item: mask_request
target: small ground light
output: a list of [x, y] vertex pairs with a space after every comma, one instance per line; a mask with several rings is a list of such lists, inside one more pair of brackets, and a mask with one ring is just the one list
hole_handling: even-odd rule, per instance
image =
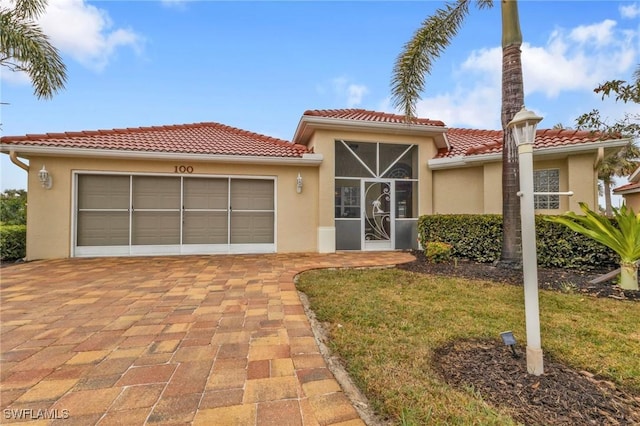
[[514, 358], [518, 358], [518, 356], [515, 350], [516, 340], [514, 336], [512, 331], [507, 331], [500, 333], [500, 335], [505, 345], [510, 347]]

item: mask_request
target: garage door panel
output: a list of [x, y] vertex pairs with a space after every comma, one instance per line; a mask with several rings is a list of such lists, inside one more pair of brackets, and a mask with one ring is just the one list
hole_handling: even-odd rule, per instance
[[186, 209], [222, 209], [226, 210], [228, 206], [228, 194], [229, 190], [228, 183], [228, 179], [192, 178], [186, 178], [184, 181], [184, 202], [183, 204]]
[[137, 245], [167, 245], [180, 243], [180, 212], [135, 211], [133, 215], [132, 240], [132, 244]]
[[177, 209], [181, 207], [181, 185], [180, 178], [147, 176], [134, 176], [133, 181], [133, 206], [137, 209]]
[[274, 182], [270, 180], [244, 179], [232, 179], [231, 184], [231, 205], [234, 210], [274, 210]]
[[77, 236], [77, 246], [104, 246], [129, 245], [129, 212], [107, 212], [83, 211], [78, 213]]
[[183, 233], [183, 244], [228, 244], [228, 224], [227, 211], [224, 212], [185, 212], [183, 218], [184, 222]]
[[231, 218], [231, 244], [261, 243], [274, 243], [274, 212], [233, 212]]
[[78, 209], [127, 209], [130, 202], [129, 192], [130, 188], [130, 180], [129, 176], [89, 175], [81, 175], [78, 181], [79, 190], [78, 205]]

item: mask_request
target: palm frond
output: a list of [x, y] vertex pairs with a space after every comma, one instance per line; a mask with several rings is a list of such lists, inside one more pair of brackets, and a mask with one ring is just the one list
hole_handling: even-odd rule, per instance
[[48, 38], [36, 23], [28, 19], [23, 19], [13, 10], [0, 10], [0, 65], [13, 69], [26, 71], [30, 78], [34, 87], [34, 93], [39, 98], [51, 98], [55, 93], [64, 88], [66, 80], [66, 67], [62, 61], [58, 51], [50, 42]]
[[44, 12], [47, 4], [47, 0], [15, 0], [15, 6], [13, 10], [19, 18], [23, 19], [34, 20]]
[[[394, 66], [392, 81], [392, 97], [393, 105], [403, 111], [408, 120], [415, 118], [415, 105], [425, 87], [425, 76], [431, 73], [434, 62], [450, 44], [452, 39], [459, 31], [469, 11], [470, 0], [458, 0], [445, 5], [424, 21], [421, 26], [415, 33], [411, 40], [406, 43]], [[480, 9], [493, 6], [493, 0], [476, 1]]]
[[623, 263], [634, 263], [640, 260], [640, 214], [635, 214], [633, 210], [623, 205], [620, 209], [614, 209], [614, 218], [617, 223], [617, 227], [607, 218], [589, 209], [585, 203], [579, 203], [581, 209], [584, 213], [584, 217], [571, 212], [555, 217], [549, 217], [545, 220], [565, 225], [576, 232], [586, 236], [610, 248], [619, 255]]

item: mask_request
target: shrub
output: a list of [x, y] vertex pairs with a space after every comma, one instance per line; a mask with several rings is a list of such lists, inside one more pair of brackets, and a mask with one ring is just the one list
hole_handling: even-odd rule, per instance
[[0, 225], [0, 260], [15, 260], [24, 258], [26, 255], [26, 225]]
[[427, 242], [425, 250], [425, 255], [428, 261], [435, 263], [439, 263], [447, 261], [451, 258], [452, 246], [449, 244], [441, 242]]
[[[455, 257], [464, 258], [483, 263], [489, 263], [500, 259], [502, 244], [502, 215], [427, 215], [419, 217], [418, 226], [418, 235], [423, 247], [425, 241], [439, 241], [452, 245], [451, 255]], [[616, 268], [620, 258], [613, 251], [599, 243], [577, 233], [562, 225], [546, 221], [544, 216], [536, 216], [536, 231], [538, 264], [542, 267], [571, 268], [575, 269]]]
[[0, 222], [9, 225], [26, 225], [26, 214], [27, 192], [23, 190], [17, 190], [9, 189], [0, 194]]

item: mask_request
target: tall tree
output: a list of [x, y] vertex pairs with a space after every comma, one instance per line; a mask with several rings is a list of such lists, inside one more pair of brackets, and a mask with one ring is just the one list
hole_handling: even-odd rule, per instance
[[[507, 130], [507, 125], [524, 104], [524, 95], [521, 58], [522, 37], [516, 0], [501, 0], [502, 24], [502, 95], [501, 118], [503, 131], [502, 170], [503, 214], [503, 241], [500, 265], [505, 266], [513, 266], [521, 264], [520, 217], [520, 201], [517, 195], [519, 188], [519, 174], [517, 150], [511, 132]], [[430, 74], [434, 62], [450, 44], [453, 37], [458, 33], [469, 11], [470, 0], [457, 0], [447, 4], [425, 20], [397, 58], [393, 72], [392, 85], [392, 97], [395, 106], [403, 110], [409, 122], [415, 118], [416, 103], [425, 88], [425, 75]], [[493, 7], [493, 0], [477, 0], [472, 2], [480, 9]]]
[[[601, 117], [599, 110], [595, 109], [582, 115], [576, 119], [577, 128], [595, 131], [600, 133], [603, 139], [624, 137], [630, 139], [629, 143], [622, 148], [606, 156], [598, 165], [598, 178], [603, 182], [603, 192], [605, 199], [605, 214], [611, 217], [613, 213], [611, 203], [611, 188], [615, 177], [629, 176], [639, 165], [640, 151], [634, 140], [640, 137], [640, 114], [626, 113], [624, 117], [611, 124]], [[611, 80], [604, 83], [595, 88], [594, 92], [602, 94], [602, 99], [615, 95], [615, 100], [625, 103], [631, 103], [640, 104], [640, 64], [638, 64], [630, 82], [623, 80]]]
[[64, 87], [67, 78], [65, 65], [62, 61], [58, 51], [52, 44], [36, 22], [37, 17], [45, 11], [47, 0], [12, 0], [13, 8], [0, 7], [0, 65], [14, 72], [21, 71], [26, 72], [30, 79], [34, 88], [34, 93], [39, 99], [43, 98], [48, 99]]
[[614, 178], [630, 175], [639, 165], [638, 160], [640, 157], [640, 150], [631, 140], [629, 143], [620, 149], [606, 156], [600, 163], [597, 170], [599, 179], [602, 180], [603, 188], [603, 193], [605, 200], [605, 215], [612, 217], [613, 213], [611, 195]]

